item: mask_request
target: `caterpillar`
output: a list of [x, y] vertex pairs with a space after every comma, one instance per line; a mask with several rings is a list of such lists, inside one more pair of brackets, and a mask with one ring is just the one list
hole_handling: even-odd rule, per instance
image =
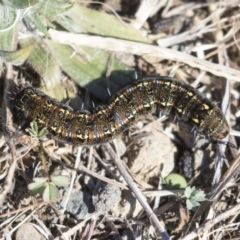
[[204, 96], [197, 90], [189, 85], [184, 84], [173, 78], [167, 77], [146, 77], [135, 82], [118, 91], [110, 100], [106, 106], [102, 106], [95, 110], [91, 113], [87, 111], [74, 110], [68, 106], [57, 101], [31, 86], [22, 85], [15, 95], [14, 100], [14, 106], [22, 115], [25, 119], [37, 122], [38, 126], [46, 127], [51, 136], [55, 139], [59, 141], [79, 146], [84, 146], [104, 143], [112, 140], [121, 132], [134, 123], [140, 114], [157, 113], [162, 112], [167, 115], [173, 112], [182, 120], [192, 122], [197, 128], [199, 132], [208, 135], [212, 138], [217, 140], [222, 139], [229, 133], [229, 126], [222, 112], [217, 106]]

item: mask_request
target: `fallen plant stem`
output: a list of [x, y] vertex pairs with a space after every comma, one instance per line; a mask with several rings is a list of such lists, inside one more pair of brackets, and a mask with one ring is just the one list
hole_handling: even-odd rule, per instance
[[107, 150], [115, 164], [121, 174], [127, 183], [132, 192], [133, 192], [140, 203], [144, 209], [148, 217], [150, 222], [155, 229], [156, 233], [160, 236], [161, 236], [163, 240], [167, 240], [170, 239], [167, 233], [164, 228], [159, 221], [157, 217], [147, 202], [145, 197], [137, 187], [132, 178], [124, 166], [122, 160], [118, 158], [118, 157], [109, 144], [106, 145]]
[[39, 155], [44, 169], [45, 175], [49, 180], [50, 178], [50, 176], [47, 168], [45, 154], [44, 155], [43, 143], [44, 142], [40, 141], [40, 145], [39, 150], [40, 150]]
[[216, 224], [223, 220], [228, 218], [231, 216], [235, 216], [240, 213], [240, 204], [237, 204], [236, 206], [213, 218], [209, 220], [204, 223], [197, 229], [192, 232], [183, 238], [181, 239], [184, 240], [189, 240], [194, 239], [205, 233], [209, 230]]
[[113, 38], [108, 37], [92, 36], [85, 34], [78, 34], [61, 31], [50, 29], [49, 33], [53, 41], [63, 44], [83, 46], [100, 49], [108, 51], [121, 52], [143, 56], [149, 56], [158, 58], [162, 58], [179, 62], [184, 63], [194, 68], [202, 69], [200, 70], [204, 71], [209, 72], [217, 76], [227, 78], [234, 81], [239, 82], [240, 71], [235, 69], [210, 62], [190, 55], [182, 52], [167, 48], [136, 42]]

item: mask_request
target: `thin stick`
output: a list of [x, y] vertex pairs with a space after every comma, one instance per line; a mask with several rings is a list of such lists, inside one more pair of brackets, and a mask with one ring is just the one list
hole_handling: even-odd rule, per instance
[[205, 232], [210, 230], [213, 226], [221, 221], [230, 217], [231, 216], [235, 216], [240, 213], [240, 204], [237, 204], [236, 206], [219, 215], [214, 217], [211, 219], [207, 221], [203, 224], [197, 229], [195, 230], [191, 233], [184, 237], [182, 240], [189, 240], [194, 239], [205, 233]]
[[157, 234], [162, 237], [163, 240], [167, 240], [170, 239], [167, 233], [164, 228], [160, 223], [158, 220], [157, 216], [154, 213], [147, 202], [146, 199], [141, 192], [137, 187], [132, 178], [128, 172], [123, 165], [122, 162], [117, 156], [110, 145], [111, 144], [106, 144], [108, 145], [105, 145], [111, 157], [122, 176], [123, 176], [129, 187], [135, 195], [138, 200], [144, 209], [151, 223], [155, 229]]
[[84, 166], [83, 165], [79, 165], [77, 169], [74, 168], [66, 164], [61, 163], [63, 162], [58, 161], [58, 163], [62, 166], [67, 168], [78, 172], [79, 171], [83, 171], [85, 173], [90, 175], [91, 176], [113, 185], [123, 189], [128, 189], [128, 188], [125, 183], [118, 182], [115, 180], [110, 179], [106, 177], [100, 175], [90, 170]]
[[195, 57], [185, 53], [170, 49], [153, 45], [136, 42], [106, 37], [92, 36], [84, 34], [78, 34], [61, 31], [50, 29], [49, 33], [53, 41], [59, 43], [72, 45], [85, 46], [104, 50], [109, 51], [123, 52], [132, 54], [149, 56], [154, 57], [167, 59], [184, 63], [194, 68], [200, 69], [203, 71], [210, 72], [214, 75], [221, 77], [228, 78], [235, 81], [240, 82], [239, 75], [240, 77], [240, 71], [236, 70], [232, 68], [212, 63], [203, 59], [199, 59]]
[[[67, 205], [69, 201], [69, 197], [70, 198], [74, 183], [77, 176], [77, 172], [76, 171], [72, 171], [72, 174], [70, 186], [69, 185], [66, 201], [64, 202], [64, 206], [61, 212], [63, 215], [66, 210], [67, 206]], [[78, 147], [78, 150], [76, 159], [74, 168], [78, 168], [77, 167], [79, 164], [82, 151], [82, 147]]]
[[45, 174], [45, 175], [49, 180], [50, 178], [50, 177], [48, 169], [46, 163], [46, 159], [43, 147], [43, 143], [44, 142], [40, 141], [39, 154], [39, 156], [41, 160]]

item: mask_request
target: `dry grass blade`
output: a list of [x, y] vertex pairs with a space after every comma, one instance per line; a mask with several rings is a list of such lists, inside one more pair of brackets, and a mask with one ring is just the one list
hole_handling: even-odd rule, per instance
[[222, 179], [219, 183], [213, 190], [209, 199], [213, 201], [217, 199], [220, 194], [221, 194], [223, 190], [234, 177], [239, 173], [240, 167], [240, 156], [238, 156], [238, 158], [234, 160], [230, 167], [224, 175]]
[[118, 187], [123, 189], [127, 189], [127, 185], [123, 183], [118, 182], [114, 180], [110, 179], [100, 175], [99, 174], [94, 172], [90, 170], [84, 166], [82, 165], [78, 165], [78, 167], [76, 168], [70, 166], [62, 163], [60, 162], [59, 161], [60, 166], [61, 164], [62, 166], [73, 170], [73, 171], [84, 172], [89, 175], [95, 178], [103, 181], [110, 184]]
[[216, 64], [194, 57], [185, 53], [170, 49], [151, 45], [134, 42], [123, 40], [111, 38], [106, 38], [97, 36], [93, 36], [82, 34], [77, 34], [54, 30], [50, 28], [49, 33], [53, 41], [63, 44], [75, 45], [86, 46], [93, 48], [98, 48], [106, 51], [121, 52], [135, 54], [141, 56], [145, 55], [155, 57], [161, 59], [166, 59], [184, 63], [194, 68], [202, 69], [200, 70], [204, 71], [209, 72], [217, 76], [227, 78], [239, 82], [240, 71], [224, 66], [220, 66]]
[[167, 1], [161, 1], [155, 0], [151, 1], [151, 2], [147, 0], [143, 0], [140, 5], [135, 15], [136, 19], [132, 22], [132, 26], [137, 29], [140, 29], [144, 23], [145, 23], [147, 19], [155, 14], [159, 9], [165, 5]]
[[[71, 193], [74, 183], [75, 179], [77, 175], [77, 172], [75, 171], [73, 171], [71, 178], [71, 182], [69, 187], [69, 191], [68, 192], [66, 201], [64, 203], [63, 210], [62, 208], [62, 213], [64, 213], [66, 209]], [[77, 168], [78, 164], [79, 166], [81, 152], [82, 148], [80, 146], [78, 149], [77, 158], [76, 156], [75, 167], [73, 168]]]
[[54, 238], [54, 240], [59, 240], [66, 239], [75, 234], [76, 234], [76, 232], [84, 226], [89, 220], [93, 220], [98, 219], [98, 217], [103, 213], [95, 213], [88, 216], [88, 217], [78, 224], [66, 232], [62, 233], [63, 234], [59, 237]]
[[181, 239], [183, 240], [191, 240], [204, 234], [208, 231], [216, 224], [223, 220], [225, 220], [232, 216], [235, 216], [239, 214], [240, 212], [240, 204], [238, 204], [234, 207], [233, 207], [225, 212], [221, 214], [220, 214], [212, 219], [209, 220], [204, 223], [198, 228], [191, 233]]
[[155, 229], [156, 233], [160, 236], [165, 240], [169, 239], [169, 237], [166, 231], [148, 204], [145, 198], [138, 188], [137, 187], [132, 178], [124, 166], [122, 162], [115, 153], [110, 145], [108, 144], [106, 147], [111, 157], [121, 174], [124, 178], [132, 192], [133, 192], [138, 200], [141, 204], [148, 216], [149, 220]]

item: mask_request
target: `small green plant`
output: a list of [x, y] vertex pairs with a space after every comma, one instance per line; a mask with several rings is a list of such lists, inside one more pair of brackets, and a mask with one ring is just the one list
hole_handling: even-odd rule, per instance
[[197, 189], [193, 186], [192, 188], [188, 186], [185, 190], [185, 194], [186, 198], [187, 198], [186, 203], [188, 209], [191, 210], [195, 211], [196, 209], [200, 204], [200, 202], [205, 201], [206, 197], [205, 199], [206, 194], [201, 190], [195, 190]]
[[[43, 200], [46, 201], [50, 201], [58, 198], [59, 196], [58, 188], [56, 187], [67, 187], [69, 183], [69, 178], [65, 176], [54, 176], [50, 177], [47, 170], [42, 143], [42, 141], [40, 143], [40, 151], [39, 149], [40, 155], [41, 161], [42, 161], [45, 173], [48, 177], [36, 178], [33, 179], [34, 182], [28, 185], [28, 189], [32, 192], [33, 195], [39, 194], [42, 195]], [[27, 132], [34, 138], [40, 140], [44, 139], [48, 133], [48, 131], [45, 127], [39, 130], [39, 128], [37, 124], [38, 123], [34, 121], [30, 123], [30, 128], [26, 129]]]
[[45, 127], [40, 130], [39, 129], [36, 121], [34, 121], [30, 123], [30, 127], [25, 130], [32, 136], [32, 137], [36, 139], [43, 140], [46, 136], [48, 134], [48, 130], [45, 128], [47, 127]]
[[176, 173], [170, 173], [165, 179], [166, 187], [167, 189], [172, 190], [176, 190], [185, 189], [187, 186], [187, 182], [185, 178], [181, 175]]
[[[41, 161], [42, 161], [45, 173], [48, 177], [36, 178], [33, 179], [34, 182], [29, 184], [28, 188], [32, 193], [34, 195], [38, 194], [42, 195], [43, 200], [46, 201], [50, 201], [58, 198], [59, 196], [58, 187], [67, 187], [69, 183], [69, 178], [64, 176], [56, 176], [50, 177], [47, 170], [45, 156], [44, 158], [44, 153], [43, 149], [42, 142], [40, 142], [40, 151], [39, 149], [40, 155]], [[30, 128], [26, 129], [26, 130], [32, 137], [37, 139], [39, 140], [43, 140], [46, 136], [48, 134], [48, 130], [45, 127], [39, 130], [37, 123], [34, 121], [30, 123]]]
[[39, 178], [33, 178], [34, 182], [28, 185], [28, 189], [32, 192], [33, 195], [39, 194], [42, 195], [43, 200], [45, 201], [49, 201], [57, 199], [59, 196], [59, 192], [57, 187], [67, 187], [69, 184], [69, 178], [65, 176], [54, 176], [50, 178], [45, 177]]

